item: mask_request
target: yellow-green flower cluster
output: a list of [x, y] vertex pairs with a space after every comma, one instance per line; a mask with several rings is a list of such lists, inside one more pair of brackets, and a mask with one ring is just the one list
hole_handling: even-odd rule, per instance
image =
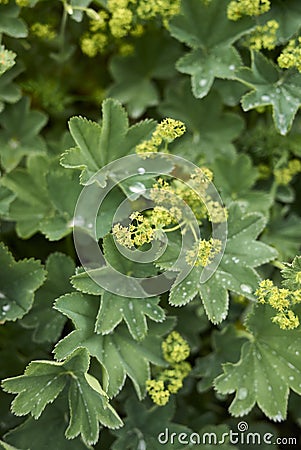
[[247, 43], [250, 48], [258, 51], [262, 49], [266, 49], [271, 50], [275, 48], [277, 41], [277, 32], [279, 25], [276, 20], [270, 20], [264, 25], [258, 25], [255, 29], [249, 36], [247, 40]]
[[211, 238], [209, 240], [201, 239], [195, 244], [193, 249], [187, 251], [186, 256], [186, 261], [189, 265], [200, 266], [206, 267], [212, 262], [214, 258], [221, 250], [221, 241], [217, 239]]
[[21, 7], [25, 7], [29, 6], [29, 1], [27, 0], [15, 0], [17, 5]]
[[226, 222], [228, 217], [228, 212], [226, 208], [222, 206], [219, 202], [207, 199], [206, 200], [206, 204], [208, 212], [208, 216], [209, 220], [213, 223], [219, 223]]
[[173, 331], [173, 332], [169, 334], [162, 344], [162, 350], [164, 359], [171, 364], [176, 363], [183, 361], [188, 357], [190, 353], [190, 349], [188, 344], [177, 331]]
[[136, 246], [139, 247], [146, 243], [150, 243], [156, 236], [157, 232], [165, 227], [178, 222], [182, 216], [181, 210], [175, 206], [168, 209], [161, 206], [156, 206], [153, 210], [148, 212], [146, 216], [142, 215], [137, 211], [131, 214], [130, 218], [132, 221], [128, 227], [122, 226], [119, 222], [113, 226], [112, 232], [119, 244], [129, 248]]
[[299, 326], [299, 320], [290, 307], [296, 304], [301, 303], [301, 289], [293, 290], [286, 289], [282, 288], [278, 288], [271, 280], [267, 279], [262, 281], [259, 286], [259, 287], [255, 293], [257, 297], [259, 302], [263, 304], [268, 304], [278, 312], [272, 319], [273, 322], [278, 324], [281, 329], [293, 329]]
[[300, 160], [296, 159], [291, 159], [293, 160], [290, 160], [287, 166], [283, 168], [277, 169], [274, 172], [276, 183], [280, 185], [288, 185], [292, 180], [295, 175], [301, 172], [301, 164]]
[[153, 19], [157, 16], [161, 16], [165, 25], [167, 22], [173, 15], [179, 14], [180, 10], [181, 0], [141, 0], [137, 2], [137, 10], [136, 8], [137, 15], [140, 19], [145, 20]]
[[164, 150], [167, 151], [167, 144], [173, 141], [184, 134], [186, 130], [186, 128], [183, 122], [169, 118], [165, 118], [158, 124], [155, 130], [152, 135], [151, 139], [144, 141], [140, 144], [136, 146], [136, 153], [142, 156], [147, 153], [154, 153], [158, 152], [160, 145], [164, 142], [166, 143]]
[[107, 23], [109, 19], [109, 14], [103, 10], [97, 11], [99, 12], [94, 11], [95, 13], [89, 23], [89, 32], [85, 33], [82, 37], [80, 43], [82, 52], [91, 58], [96, 56], [98, 54], [104, 53], [108, 45], [109, 41], [108, 33], [107, 28]]
[[41, 39], [49, 40], [53, 40], [56, 36], [56, 32], [53, 27], [50, 24], [37, 22], [32, 25], [30, 29], [32, 34], [36, 36]]
[[161, 406], [165, 405], [168, 401], [171, 394], [176, 394], [182, 387], [184, 378], [188, 375], [191, 370], [191, 366], [186, 360], [190, 353], [190, 349], [188, 344], [181, 336], [178, 332], [174, 331], [169, 334], [162, 344], [162, 350], [164, 359], [169, 363], [169, 367], [160, 371], [156, 379], [148, 380], [146, 384], [147, 390], [154, 403], [155, 403]]
[[149, 219], [138, 212], [134, 212], [130, 217], [132, 223], [127, 227], [122, 226], [120, 223], [115, 224], [112, 230], [113, 235], [116, 237], [118, 243], [128, 248], [132, 248], [134, 246], [142, 246], [143, 244], [151, 242], [154, 236], [154, 230], [151, 223]]
[[250, 16], [257, 16], [269, 11], [270, 7], [270, 0], [232, 0], [229, 4], [227, 10], [227, 15], [230, 20], [236, 21], [245, 15]]
[[298, 39], [294, 39], [290, 40], [288, 44], [284, 49], [278, 58], [278, 63], [281, 68], [289, 69], [290, 68], [297, 68], [298, 71], [301, 72], [301, 37], [296, 38]]

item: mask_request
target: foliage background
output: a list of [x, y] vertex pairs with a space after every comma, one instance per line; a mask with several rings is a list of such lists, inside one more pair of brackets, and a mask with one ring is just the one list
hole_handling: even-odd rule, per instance
[[[259, 282], [248, 278], [255, 267], [261, 278], [270, 278], [280, 287], [282, 262], [290, 263], [300, 250], [301, 224], [300, 184], [301, 128], [299, 108], [301, 101], [301, 76], [298, 65], [301, 6], [298, 0], [272, 0], [269, 10], [261, 14], [245, 14], [237, 21], [229, 20], [227, 14], [228, 0], [182, 0], [182, 15], [177, 16], [179, 1], [126, 2], [77, 0], [66, 1], [30, 0], [26, 1], [2, 0], [0, 4], [0, 146], [1, 168], [0, 206], [1, 224], [1, 293], [5, 292], [14, 307], [8, 312], [6, 300], [1, 297], [0, 335], [1, 379], [21, 375], [32, 360], [53, 360], [53, 349], [56, 344], [55, 356], [74, 370], [95, 417], [96, 404], [106, 405], [107, 399], [100, 386], [93, 390], [85, 377], [90, 353], [92, 357], [89, 373], [105, 385], [101, 364], [105, 365], [115, 383], [111, 403], [125, 424], [123, 428], [112, 430], [119, 423], [113, 412], [99, 408], [97, 415], [102, 427], [99, 441], [92, 448], [157, 449], [156, 435], [167, 426], [176, 431], [235, 430], [242, 414], [253, 431], [283, 436], [300, 436], [300, 402], [301, 368], [298, 356], [300, 329], [282, 331], [271, 323], [269, 306], [252, 306], [256, 297], [245, 292], [240, 286]], [[73, 209], [82, 187], [78, 176], [84, 168], [89, 174], [89, 163], [76, 153], [73, 159], [64, 152], [78, 143], [76, 133], [68, 130], [67, 122], [71, 116], [82, 116], [100, 123], [100, 104], [109, 97], [119, 100], [128, 112], [130, 126], [144, 119], [161, 120], [168, 117], [184, 121], [187, 133], [169, 146], [169, 150], [213, 171], [214, 181], [226, 205], [236, 202], [232, 218], [233, 224], [253, 213], [254, 226], [232, 241], [244, 263], [241, 272], [231, 263], [229, 278], [230, 307], [227, 319], [216, 324], [209, 322], [197, 291], [191, 294], [192, 302], [178, 309], [172, 305], [182, 303], [174, 291], [151, 305], [168, 318], [160, 324], [148, 319], [149, 332], [142, 342], [130, 337], [125, 325], [118, 327], [114, 337], [133, 346], [123, 354], [125, 359], [120, 371], [130, 374], [123, 388], [109, 361], [105, 362], [91, 343], [76, 351], [79, 346], [74, 340], [75, 360], [64, 362], [72, 346], [66, 348], [66, 337], [79, 332], [79, 343], [94, 324], [97, 311], [96, 297], [71, 278], [78, 264], [71, 236]], [[19, 417], [10, 412], [12, 396], [3, 390], [0, 394], [0, 448], [35, 449], [91, 448], [89, 442], [97, 441], [98, 423], [85, 424], [85, 409], [81, 410], [71, 381], [67, 380], [60, 396], [46, 408], [39, 419]], [[175, 327], [187, 341], [191, 349], [189, 360], [193, 368], [183, 387], [166, 406], [154, 406], [149, 397], [142, 398], [149, 365], [165, 364], [159, 350], [163, 337]], [[67, 405], [67, 390], [78, 412], [68, 437], [74, 437], [81, 432], [83, 439], [67, 440], [64, 434], [72, 414]], [[290, 68], [279, 67], [278, 59], [293, 38], [295, 42]], [[120, 105], [111, 108], [116, 116], [110, 123], [115, 135], [119, 134]], [[16, 413], [39, 415], [34, 406], [26, 410], [22, 402], [14, 407]], [[80, 321], [73, 307], [80, 300], [88, 318]], [[251, 392], [258, 405], [240, 404], [245, 392]], [[263, 355], [258, 365], [250, 360], [254, 346]], [[143, 364], [129, 368], [131, 351]], [[255, 345], [247, 334], [244, 321], [249, 313], [248, 332], [256, 336]], [[278, 29], [263, 29], [269, 20], [277, 21]], [[222, 370], [232, 372], [233, 379], [227, 384]], [[144, 123], [146, 139], [155, 123]], [[223, 363], [235, 363], [241, 359], [237, 372], [230, 364], [222, 368]], [[46, 405], [54, 394], [46, 392], [44, 399]], [[271, 398], [277, 401], [278, 418]], [[104, 225], [101, 238], [110, 230]], [[111, 160], [103, 158], [97, 168]], [[20, 392], [20, 386], [14, 386], [13, 392]], [[232, 402], [236, 388], [236, 407]], [[92, 139], [87, 128], [83, 134]], [[247, 375], [246, 386], [240, 381]], [[107, 213], [110, 220], [110, 203]]]

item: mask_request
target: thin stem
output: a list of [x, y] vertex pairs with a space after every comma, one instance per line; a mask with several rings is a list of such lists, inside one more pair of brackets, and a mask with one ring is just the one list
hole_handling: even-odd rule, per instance
[[281, 262], [276, 260], [274, 261], [272, 261], [271, 264], [275, 267], [281, 270], [285, 269], [286, 265]]

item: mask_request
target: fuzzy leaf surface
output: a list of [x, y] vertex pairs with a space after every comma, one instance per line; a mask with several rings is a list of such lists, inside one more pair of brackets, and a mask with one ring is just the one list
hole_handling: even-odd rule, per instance
[[274, 421], [281, 421], [286, 418], [287, 410], [287, 403], [290, 389], [301, 395], [301, 378], [300, 343], [301, 334], [299, 329], [291, 330], [281, 330], [279, 326], [272, 323], [273, 309], [269, 306], [255, 305], [246, 322], [246, 327], [253, 337], [242, 346], [240, 360], [234, 364], [229, 362], [223, 366], [224, 373], [215, 379], [215, 386], [218, 392], [225, 394], [235, 393], [235, 396], [229, 408], [230, 413], [237, 417], [245, 415], [257, 404], [267, 417]]

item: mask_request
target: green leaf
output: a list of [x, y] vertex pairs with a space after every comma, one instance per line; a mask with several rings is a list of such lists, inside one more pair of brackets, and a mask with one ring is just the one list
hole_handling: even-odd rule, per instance
[[179, 83], [169, 86], [166, 91], [165, 99], [161, 104], [159, 108], [161, 114], [166, 117], [171, 117], [183, 121], [187, 128], [187, 132], [182, 138], [180, 143], [176, 143], [173, 147], [174, 151], [185, 157], [192, 161], [198, 162], [200, 158], [205, 158], [206, 162], [211, 162], [218, 156], [224, 155], [228, 157], [235, 155], [235, 148], [232, 142], [238, 137], [242, 130], [243, 126], [243, 122], [239, 115], [223, 111], [223, 105], [220, 97], [217, 92], [212, 91], [206, 98], [200, 100], [195, 98], [192, 94], [189, 82], [188, 80], [182, 80]]
[[42, 287], [36, 292], [35, 299], [33, 306], [27, 315], [22, 320], [21, 324], [27, 328], [34, 329], [33, 336], [34, 342], [56, 342], [60, 336], [66, 321], [65, 317], [52, 308], [54, 300], [60, 296], [73, 290], [69, 280], [75, 270], [75, 264], [71, 258], [61, 253], [52, 253], [48, 258], [46, 262], [47, 278]]
[[198, 392], [203, 392], [209, 390], [212, 386], [213, 380], [222, 373], [222, 364], [226, 362], [235, 362], [239, 357], [241, 346], [245, 341], [246, 339], [243, 334], [240, 334], [233, 325], [229, 325], [221, 331], [214, 330], [211, 337], [212, 352], [207, 355], [202, 357], [197, 360], [194, 370], [194, 375], [203, 379], [197, 383]]
[[75, 207], [82, 189], [82, 187], [79, 183], [78, 176], [76, 171], [67, 171], [61, 167], [59, 167], [55, 170], [53, 170], [46, 175], [47, 187], [49, 200], [55, 210], [55, 213], [43, 220], [40, 226], [41, 231], [50, 241], [59, 240], [72, 232], [74, 224], [74, 217]]
[[89, 366], [89, 357], [87, 351], [83, 349], [78, 349], [65, 362], [41, 361], [33, 361], [27, 367], [23, 375], [3, 380], [2, 387], [6, 392], [18, 394], [12, 403], [12, 412], [17, 415], [25, 415], [29, 413], [37, 420], [47, 405], [56, 399], [66, 386], [68, 387], [69, 419], [69, 425], [65, 432], [67, 439], [72, 439], [81, 434], [85, 443], [90, 444], [97, 442], [99, 433], [99, 422], [111, 428], [117, 428], [123, 424], [117, 414], [109, 404], [106, 396], [96, 379], [87, 373]]
[[250, 31], [254, 25], [248, 17], [235, 22], [228, 21], [226, 10], [228, 4], [228, 0], [212, 0], [209, 4], [196, 0], [183, 0], [181, 9], [182, 15], [176, 16], [170, 21], [169, 26], [172, 36], [191, 47], [192, 51], [181, 58], [177, 63], [177, 69], [181, 72], [191, 75], [192, 89], [195, 97], [200, 98], [206, 96], [211, 88], [215, 78], [220, 78], [233, 79], [235, 71], [241, 64], [241, 60], [239, 54], [231, 44], [238, 40], [240, 37]]
[[208, 317], [213, 323], [219, 323], [227, 317], [229, 299], [228, 290], [253, 300], [255, 299], [253, 292], [257, 289], [259, 277], [254, 268], [276, 258], [277, 252], [272, 248], [261, 242], [256, 240], [257, 236], [261, 233], [266, 224], [265, 217], [258, 213], [254, 213], [244, 214], [240, 208], [238, 203], [233, 203], [229, 206], [228, 231], [228, 238], [224, 254], [218, 268], [210, 279], [204, 283], [199, 283], [203, 268], [200, 266], [194, 267], [186, 278], [181, 282], [177, 284], [177, 279], [170, 292], [169, 301], [173, 306], [181, 306], [192, 300], [198, 293], [201, 297]]
[[[21, 449], [17, 449], [17, 448], [10, 445], [3, 441], [0, 441], [0, 449], [3, 450], [19, 450]], [[27, 450], [29, 450], [28, 448]]]
[[252, 164], [251, 158], [248, 155], [240, 154], [229, 160], [229, 158], [217, 158], [211, 166], [214, 174], [214, 182], [222, 196], [224, 202], [228, 204], [234, 201], [238, 201], [245, 211], [250, 212], [261, 212], [266, 215], [273, 201], [273, 195], [264, 191], [254, 190], [252, 189], [258, 177], [258, 171]]
[[2, 216], [6, 216], [8, 213], [11, 202], [16, 198], [15, 194], [8, 189], [2, 186], [0, 186], [0, 213]]
[[224, 373], [215, 379], [215, 386], [218, 392], [225, 394], [235, 393], [235, 397], [229, 408], [229, 412], [236, 417], [245, 415], [253, 408], [256, 403], [268, 418], [274, 421], [281, 421], [286, 418], [288, 397], [290, 388], [300, 395], [301, 391], [301, 367], [299, 354], [300, 346], [300, 330], [281, 330], [277, 325], [272, 323], [273, 309], [269, 306], [255, 305], [246, 322], [246, 326], [251, 335], [249, 341], [242, 346], [240, 361], [234, 364], [228, 363], [223, 366]]
[[103, 103], [102, 107], [103, 117], [101, 125], [81, 117], [74, 117], [69, 121], [70, 133], [78, 147], [67, 150], [61, 157], [61, 163], [64, 167], [71, 168], [76, 168], [81, 170], [81, 184], [87, 184], [90, 178], [101, 168], [110, 162], [127, 155], [131, 152], [133, 152], [135, 148], [142, 140], [147, 139], [155, 127], [154, 121], [149, 120], [143, 121], [129, 128], [128, 123], [128, 119], [125, 110], [117, 100], [110, 99], [106, 99]]
[[1, 287], [0, 298], [0, 321], [2, 322], [15, 320], [21, 318], [28, 312], [32, 305], [34, 300], [34, 292], [40, 287], [44, 280], [45, 276], [45, 272], [40, 262], [32, 259], [24, 260], [16, 262], [11, 254], [5, 246], [1, 242], [0, 247], [0, 258], [1, 266], [0, 283]]
[[20, 65], [16, 64], [13, 68], [4, 73], [0, 78], [0, 112], [2, 112], [4, 108], [4, 102], [10, 103], [14, 103], [20, 98], [21, 94], [21, 90], [17, 85], [13, 83], [13, 79], [23, 70]]
[[180, 54], [180, 48], [175, 42], [163, 33], [157, 31], [145, 33], [135, 44], [135, 54], [127, 56], [121, 56], [117, 55], [112, 58], [110, 64], [110, 70], [114, 79], [114, 83], [109, 90], [109, 95], [117, 99], [126, 105], [130, 116], [134, 118], [140, 117], [148, 107], [155, 106], [159, 103], [159, 93], [158, 88], [153, 80], [170, 79], [175, 73], [174, 65]]
[[102, 296], [100, 306], [97, 317], [95, 327], [95, 332], [102, 334], [108, 334], [114, 330], [119, 323], [123, 320], [125, 321], [131, 334], [134, 339], [139, 340], [143, 339], [146, 335], [148, 330], [146, 317], [148, 317], [156, 322], [162, 322], [165, 318], [164, 310], [158, 305], [160, 299], [158, 297], [154, 297], [147, 299], [134, 299], [118, 296], [112, 293], [105, 291]]
[[41, 222], [53, 214], [53, 207], [50, 201], [47, 189], [46, 178], [46, 174], [50, 169], [50, 161], [46, 156], [38, 155], [33, 155], [27, 158], [27, 168], [17, 168], [4, 176], [1, 180], [1, 184], [9, 189], [16, 194], [16, 199], [11, 203], [8, 216], [9, 219], [17, 222], [16, 229], [18, 236], [25, 239], [30, 237], [41, 229]]
[[276, 32], [277, 38], [277, 42], [283, 44], [295, 34], [299, 32], [300, 26], [299, 16], [301, 13], [301, 6], [299, 0], [286, 0], [285, 2], [282, 0], [273, 0], [271, 5], [271, 9], [261, 17], [258, 17], [260, 25], [266, 24], [268, 20], [276, 20], [279, 26]]
[[27, 36], [27, 27], [24, 21], [18, 17], [20, 9], [18, 6], [11, 2], [8, 4], [4, 4], [0, 5], [0, 32], [16, 38], [23, 38]]
[[47, 115], [38, 111], [30, 110], [30, 102], [27, 97], [23, 97], [18, 103], [12, 105], [8, 105], [5, 110], [0, 116], [0, 124], [2, 128], [0, 132], [0, 148], [1, 164], [8, 173], [17, 166], [23, 157], [35, 153], [45, 153], [46, 148], [44, 140], [38, 135], [40, 131], [45, 125], [47, 121]]
[[[140, 282], [135, 280], [135, 278], [150, 277], [157, 274], [157, 271], [152, 263], [146, 263], [140, 264], [127, 258], [121, 254], [116, 246], [112, 235], [108, 234], [103, 238], [103, 252], [107, 265], [99, 268], [86, 271], [78, 271], [71, 279], [72, 285], [78, 290], [85, 293], [96, 295], [102, 294], [104, 290], [103, 286], [114, 285], [115, 287], [116, 294], [127, 297], [129, 291], [133, 292], [134, 289], [138, 296], [146, 294], [144, 290], [141, 286]], [[122, 283], [117, 284], [116, 275], [115, 271], [125, 275], [129, 275], [128, 278], [122, 280]]]
[[[148, 407], [148, 405], [133, 398], [129, 398], [126, 402], [125, 407], [127, 415], [125, 420], [125, 424], [123, 428], [112, 432], [117, 438], [112, 447], [112, 450], [122, 450], [126, 449], [131, 450], [141, 449], [156, 450], [162, 445], [158, 439], [162, 432], [161, 438], [164, 443], [164, 448], [168, 450], [178, 450], [183, 448], [187, 448], [187, 445], [181, 444], [175, 439], [173, 443], [170, 442], [170, 434], [175, 432], [177, 436], [181, 433], [191, 434], [191, 430], [185, 426], [172, 422], [172, 419], [175, 413], [175, 405], [171, 400], [166, 406], [160, 407]], [[166, 431], [169, 442], [165, 442], [166, 438]]]
[[252, 52], [252, 61], [251, 68], [242, 68], [237, 73], [237, 79], [243, 83], [249, 86], [252, 90], [243, 96], [241, 102], [244, 112], [262, 106], [271, 105], [273, 109], [273, 120], [278, 131], [283, 135], [287, 134], [291, 127], [295, 116], [301, 103], [300, 89], [301, 85], [301, 74], [291, 71], [282, 71], [270, 60], [266, 59], [261, 53], [256, 52]]
[[67, 440], [64, 433], [68, 423], [68, 418], [65, 412], [66, 400], [64, 403], [59, 397], [54, 403], [48, 406], [42, 416], [37, 420], [30, 417], [23, 422], [22, 424], [11, 430], [5, 435], [6, 440], [22, 449], [39, 450], [49, 447], [49, 443], [55, 441], [55, 446], [56, 450], [84, 450], [88, 449], [92, 450], [92, 447], [88, 446], [79, 438], [71, 440]]
[[14, 66], [15, 63], [16, 53], [13, 52], [8, 50], [2, 45], [0, 47], [0, 76], [1, 76], [7, 71]]
[[296, 256], [292, 262], [291, 264], [286, 263], [284, 268], [281, 272], [283, 279], [282, 285], [286, 288], [292, 290], [297, 290], [301, 288], [301, 256]]
[[300, 217], [294, 214], [287, 214], [285, 209], [281, 210], [279, 208], [272, 210], [272, 215], [262, 236], [262, 241], [276, 248], [279, 253], [279, 258], [284, 261], [288, 259], [292, 259], [300, 250], [301, 232], [301, 221]]
[[98, 298], [78, 293], [71, 293], [59, 298], [55, 304], [55, 308], [73, 321], [75, 329], [55, 346], [55, 357], [60, 360], [66, 357], [79, 347], [83, 347], [100, 362], [104, 369], [103, 377], [104, 387], [110, 397], [115, 396], [122, 387], [127, 376], [131, 378], [139, 398], [143, 397], [145, 393], [145, 384], [150, 375], [149, 361], [159, 365], [166, 365], [161, 355], [161, 336], [169, 331], [173, 325], [173, 320], [168, 320], [161, 324], [150, 324], [147, 336], [140, 342], [135, 341], [129, 334], [124, 326], [120, 326], [112, 333], [103, 336], [95, 333], [95, 325], [100, 302]]

